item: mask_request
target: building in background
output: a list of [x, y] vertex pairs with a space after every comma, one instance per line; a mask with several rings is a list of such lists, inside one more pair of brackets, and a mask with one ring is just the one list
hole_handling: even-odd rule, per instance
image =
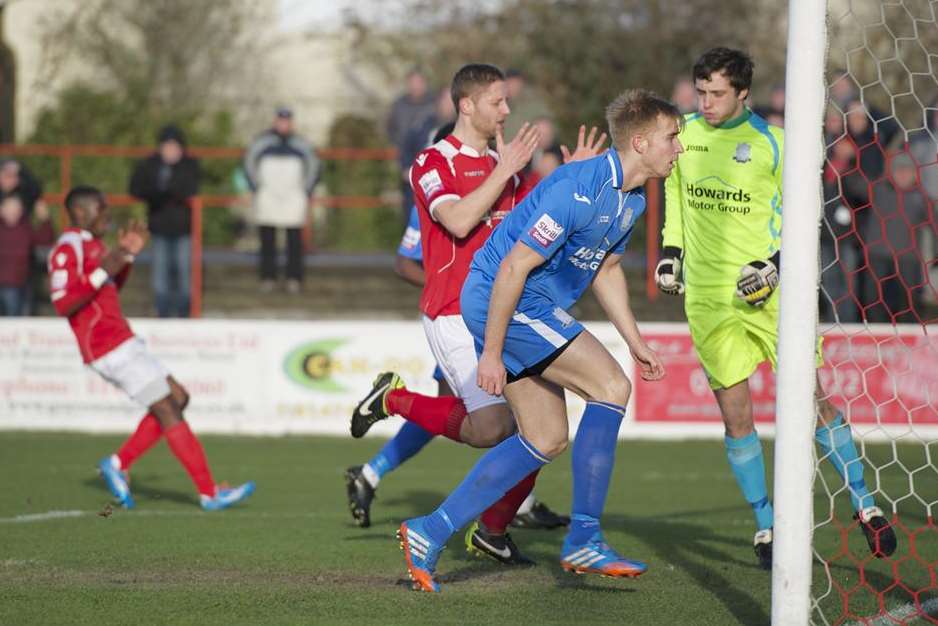
[[[251, 24], [259, 41], [264, 41], [258, 67], [260, 71], [219, 94], [217, 104], [235, 114], [243, 141], [248, 142], [255, 129], [267, 123], [271, 110], [279, 103], [287, 104], [296, 111], [299, 131], [319, 145], [325, 145], [331, 123], [341, 114], [352, 113], [380, 120], [395, 94], [396, 85], [356, 61], [355, 34], [341, 19], [341, 3], [307, 3], [267, 0], [261, 5], [264, 18]], [[44, 24], [81, 7], [81, 0], [0, 0], [2, 36], [0, 40], [0, 123], [5, 128], [15, 127], [14, 136], [5, 138], [23, 141], [33, 132], [39, 111], [55, 102], [57, 93], [75, 79], [94, 79], [94, 68], [72, 57], [60, 59], [54, 65], [45, 57], [41, 39]], [[9, 112], [1, 104], [12, 93], [15, 104]], [[7, 85], [14, 75], [16, 79], [15, 91]]]

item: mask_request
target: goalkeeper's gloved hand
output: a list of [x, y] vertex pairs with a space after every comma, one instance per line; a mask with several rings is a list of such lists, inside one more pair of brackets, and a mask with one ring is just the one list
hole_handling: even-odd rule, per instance
[[751, 306], [759, 307], [765, 304], [777, 287], [779, 282], [778, 266], [779, 262], [779, 252], [770, 259], [752, 261], [741, 268], [736, 290], [737, 297]]
[[680, 278], [681, 274], [681, 249], [673, 246], [666, 246], [663, 250], [662, 258], [658, 263], [655, 270], [655, 279], [658, 289], [664, 293], [670, 295], [679, 295], [684, 293], [684, 285]]

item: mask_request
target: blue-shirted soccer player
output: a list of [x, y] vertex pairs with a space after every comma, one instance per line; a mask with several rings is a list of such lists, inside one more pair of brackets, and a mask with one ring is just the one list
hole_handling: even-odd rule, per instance
[[618, 261], [646, 202], [641, 187], [649, 178], [667, 176], [682, 149], [678, 136], [682, 119], [677, 107], [645, 90], [630, 90], [617, 97], [606, 110], [613, 147], [601, 156], [561, 166], [512, 211], [476, 255], [462, 291], [461, 310], [480, 355], [477, 381], [490, 394], [504, 393], [516, 418], [519, 431], [485, 454], [455, 491], [432, 514], [403, 522], [398, 533], [415, 590], [439, 591], [433, 576], [441, 550], [451, 536], [525, 476], [557, 457], [567, 447], [568, 429], [564, 389], [570, 389], [588, 402], [573, 445], [573, 507], [571, 524], [561, 552], [561, 566], [570, 571], [620, 577], [638, 576], [646, 570], [646, 564], [622, 557], [605, 542], [600, 524], [613, 466], [617, 434], [631, 390], [631, 382], [605, 347], [566, 311], [590, 284], [605, 312], [628, 345], [644, 380], [659, 380], [665, 375], [660, 359], [642, 340], [629, 304], [624, 273]]
[[[370, 509], [378, 485], [382, 478], [422, 450], [434, 435], [416, 423], [406, 421], [399, 430], [367, 463], [346, 468], [345, 479], [349, 510], [357, 524], [364, 528], [370, 526]], [[419, 219], [416, 205], [411, 210], [408, 224], [400, 242], [395, 259], [395, 272], [408, 283], [422, 287], [425, 281]], [[564, 516], [557, 515], [542, 503], [537, 502], [532, 491], [516, 513], [511, 525], [531, 529], [550, 529], [567, 524], [569, 520]], [[433, 377], [438, 383], [438, 396], [450, 396], [454, 395], [438, 365], [434, 370]], [[436, 143], [453, 131], [454, 123], [441, 126], [431, 142]], [[591, 136], [588, 146], [594, 145]], [[581, 138], [578, 148], [585, 143]]]

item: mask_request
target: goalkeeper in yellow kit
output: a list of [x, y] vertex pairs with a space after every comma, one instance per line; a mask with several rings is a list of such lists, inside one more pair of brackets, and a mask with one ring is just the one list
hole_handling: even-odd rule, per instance
[[[655, 270], [658, 288], [669, 295], [685, 294], [685, 309], [694, 345], [724, 417], [728, 460], [746, 500], [752, 505], [758, 527], [753, 546], [762, 567], [771, 568], [773, 513], [766, 486], [762, 447], [754, 428], [748, 379], [762, 361], [776, 362], [778, 311], [778, 271], [780, 254], [783, 133], [746, 107], [754, 69], [750, 57], [741, 51], [717, 47], [705, 53], [692, 69], [698, 98], [698, 112], [686, 116], [686, 125], [680, 136], [684, 149], [665, 185], [666, 206], [662, 257]], [[894, 532], [866, 488], [862, 463], [842, 414], [823, 395], [818, 384], [818, 424], [815, 436], [822, 453], [845, 479], [856, 515], [874, 556], [890, 556], [897, 546]]]

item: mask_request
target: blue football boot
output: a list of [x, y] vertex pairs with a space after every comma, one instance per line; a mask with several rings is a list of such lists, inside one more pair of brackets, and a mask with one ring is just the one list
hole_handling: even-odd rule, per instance
[[412, 581], [414, 590], [436, 593], [440, 591], [440, 587], [433, 577], [437, 562], [444, 546], [435, 544], [423, 528], [423, 518], [415, 518], [402, 523], [397, 533], [401, 548], [404, 552], [408, 573]]
[[228, 489], [218, 488], [214, 497], [210, 497], [205, 495], [201, 495], [201, 506], [204, 511], [217, 511], [227, 508], [248, 498], [255, 490], [255, 485], [254, 481], [249, 481], [239, 486]]
[[116, 455], [111, 455], [101, 460], [97, 466], [99, 473], [104, 479], [110, 491], [120, 505], [127, 509], [132, 509], [135, 505], [130, 490], [126, 472], [121, 471], [118, 467], [119, 463], [117, 459]]
[[601, 532], [597, 532], [584, 544], [572, 544], [565, 538], [561, 555], [561, 565], [565, 570], [579, 574], [593, 573], [609, 577], [636, 577], [647, 571], [647, 566], [644, 562], [627, 559], [621, 556], [606, 543]]

